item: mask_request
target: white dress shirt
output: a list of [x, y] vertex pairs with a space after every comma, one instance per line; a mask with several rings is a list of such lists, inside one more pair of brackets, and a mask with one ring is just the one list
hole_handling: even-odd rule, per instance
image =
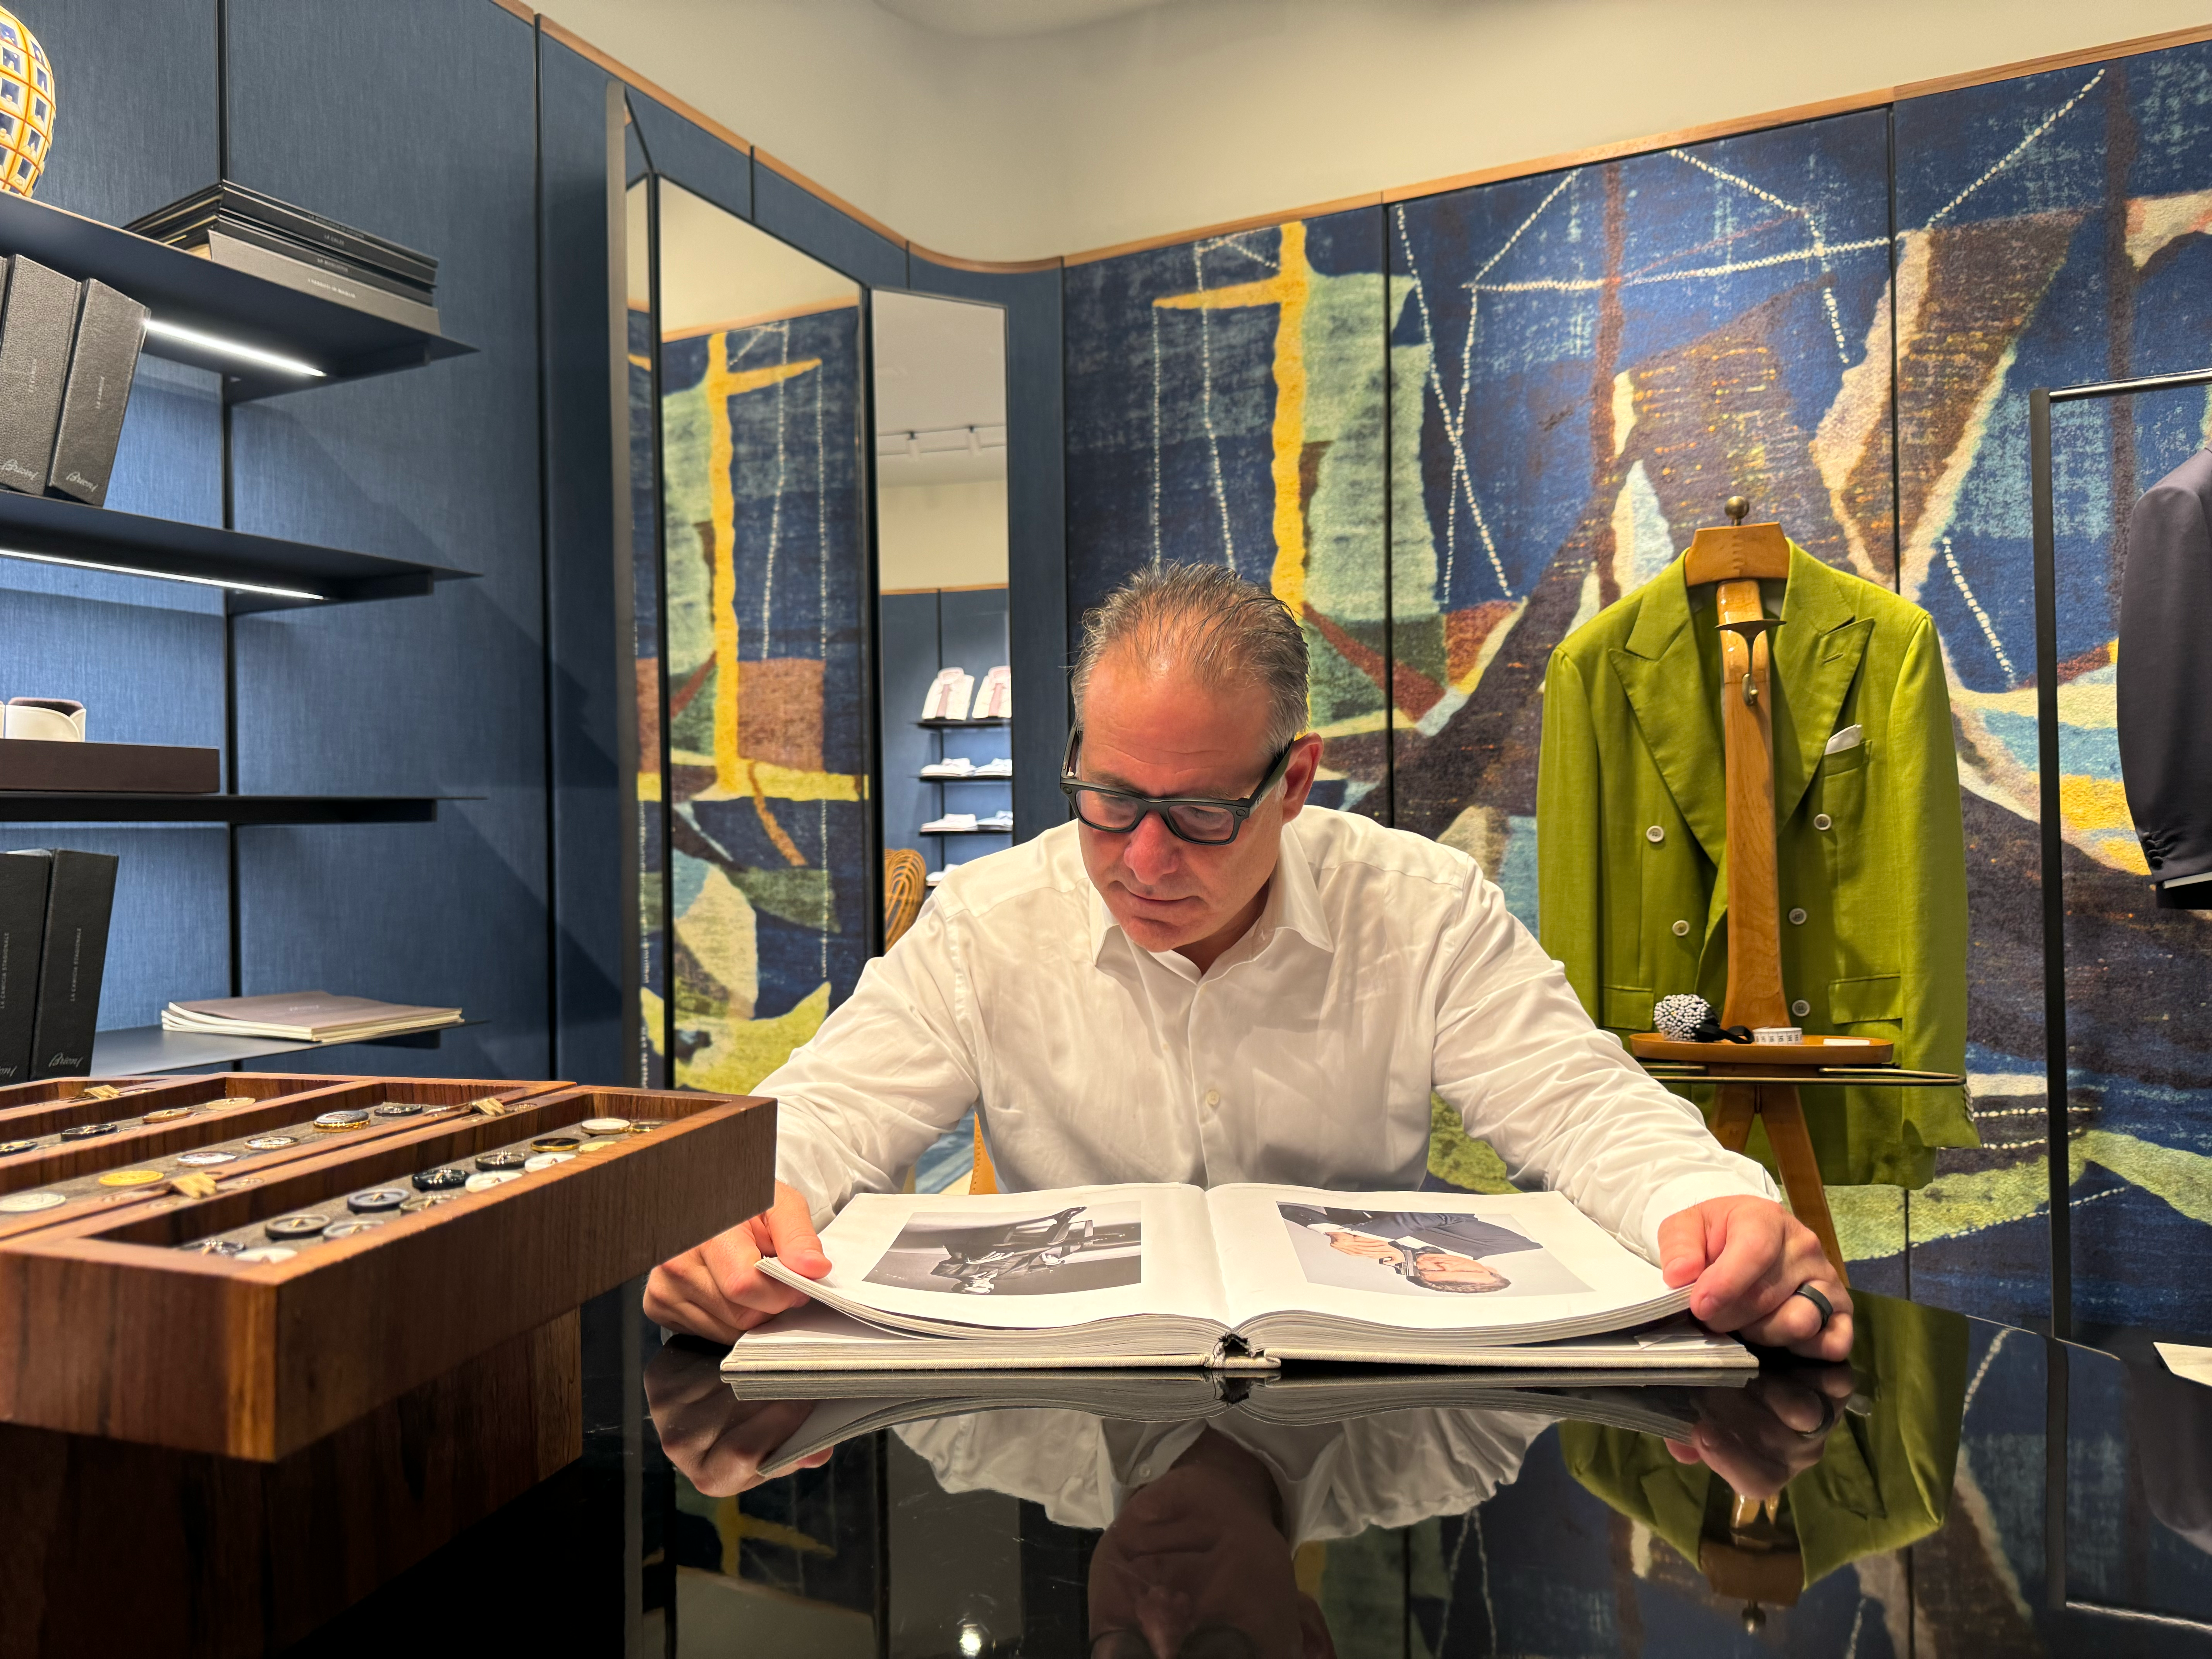
[[1262, 915], [1204, 975], [1182, 957], [1139, 948], [1113, 920], [1086, 874], [1073, 823], [951, 872], [906, 937], [866, 968], [854, 994], [757, 1092], [780, 1100], [778, 1175], [809, 1196], [818, 1225], [858, 1191], [895, 1191], [920, 1153], [975, 1106], [1003, 1191], [1103, 1182], [1283, 1183], [1346, 1189], [1413, 1189], [1427, 1165], [1432, 1090], [1500, 1154], [1516, 1183], [1548, 1186], [1654, 1261], [1659, 1222], [1699, 1200], [1728, 1194], [1776, 1195], [1763, 1170], [1717, 1145], [1693, 1107], [1656, 1085], [1586, 1015], [1565, 978], [1469, 857], [1437, 842], [1310, 805], [1286, 825]]

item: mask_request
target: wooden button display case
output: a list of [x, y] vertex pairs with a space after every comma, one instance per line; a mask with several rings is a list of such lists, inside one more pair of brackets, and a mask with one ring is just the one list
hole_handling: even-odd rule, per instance
[[[750, 1098], [537, 1084], [216, 1074], [104, 1100], [24, 1098], [0, 1091], [0, 1134], [21, 1139], [87, 1122], [129, 1121], [111, 1135], [56, 1144], [0, 1162], [7, 1194], [95, 1186], [34, 1213], [0, 1214], [0, 1420], [263, 1461], [284, 1456], [496, 1345], [529, 1332], [769, 1206], [773, 1190], [774, 1103]], [[453, 1194], [433, 1207], [382, 1215], [376, 1228], [321, 1240], [282, 1261], [238, 1260], [185, 1247], [307, 1208], [346, 1216], [348, 1196], [554, 1135], [605, 1143], [486, 1190]], [[193, 1197], [168, 1178], [138, 1188], [99, 1189], [95, 1175], [307, 1122], [324, 1113], [366, 1111], [364, 1127], [299, 1136], [294, 1146], [191, 1174], [215, 1177], [212, 1194]], [[146, 1113], [249, 1094], [255, 1102], [145, 1124]], [[647, 1132], [587, 1136], [576, 1125], [613, 1117], [658, 1125]], [[444, 1109], [403, 1117], [376, 1115], [385, 1102]]]

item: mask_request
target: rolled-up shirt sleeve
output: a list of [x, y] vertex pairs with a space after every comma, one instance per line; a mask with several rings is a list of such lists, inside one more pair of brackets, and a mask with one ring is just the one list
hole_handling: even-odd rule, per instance
[[1437, 1021], [1432, 1085], [1472, 1134], [1495, 1148], [1516, 1184], [1537, 1183], [1559, 1192], [1631, 1248], [1658, 1261], [1658, 1226], [1667, 1218], [1707, 1199], [1740, 1194], [1778, 1199], [1774, 1185], [1757, 1163], [1722, 1148], [1695, 1108], [1650, 1079], [1611, 1036], [1593, 1025], [1560, 968], [1510, 912], [1496, 886], [1470, 869], [1462, 903], [1440, 938], [1431, 969]]
[[755, 1092], [778, 1101], [777, 1176], [806, 1195], [817, 1228], [858, 1192], [892, 1190], [921, 1153], [964, 1116], [978, 1098], [977, 1071], [955, 939], [940, 905], [933, 902], [890, 952], [866, 963], [853, 995], [825, 1020], [815, 1036], [757, 1086]]

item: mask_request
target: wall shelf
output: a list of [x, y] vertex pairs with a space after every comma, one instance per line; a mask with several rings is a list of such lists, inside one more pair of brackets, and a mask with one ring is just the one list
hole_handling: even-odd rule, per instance
[[1006, 726], [1011, 724], [1011, 716], [1000, 716], [957, 720], [939, 718], [917, 720], [915, 724], [924, 728], [936, 730], [984, 729]]
[[435, 822], [441, 800], [457, 797], [414, 797], [216, 794], [201, 795], [0, 791], [0, 823], [176, 823], [253, 825], [319, 825], [351, 823], [422, 823]]
[[226, 590], [226, 602], [232, 614], [428, 594], [439, 581], [473, 579], [473, 572], [118, 511], [61, 499], [0, 490], [0, 550], [28, 554], [121, 572], [283, 592]]
[[921, 835], [944, 836], [1010, 836], [1013, 833], [1011, 827], [979, 826], [972, 829], [935, 830], [925, 827], [919, 831]]
[[319, 376], [291, 372], [164, 334], [149, 332], [146, 352], [221, 374], [227, 400], [236, 403], [410, 368], [473, 352], [476, 348], [227, 267], [117, 228], [17, 196], [0, 193], [0, 252], [18, 252], [76, 279], [96, 278], [150, 307], [154, 320], [313, 368]]
[[229, 1066], [242, 1061], [307, 1050], [363, 1046], [423, 1048], [439, 1048], [442, 1034], [486, 1023], [480, 1020], [467, 1020], [435, 1028], [349, 1042], [313, 1042], [261, 1037], [234, 1037], [210, 1033], [173, 1031], [158, 1025], [104, 1030], [95, 1033], [90, 1074], [94, 1077], [131, 1077]]

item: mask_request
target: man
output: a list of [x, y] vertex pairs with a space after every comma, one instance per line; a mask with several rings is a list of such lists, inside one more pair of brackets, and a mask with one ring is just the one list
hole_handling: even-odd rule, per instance
[[1459, 1294], [1485, 1293], [1509, 1288], [1512, 1280], [1482, 1258], [1541, 1248], [1526, 1236], [1475, 1217], [1430, 1212], [1387, 1212], [1286, 1204], [1279, 1206], [1285, 1220], [1324, 1235], [1332, 1250], [1381, 1262], [1420, 1288]]
[[645, 1306], [658, 1322], [726, 1340], [804, 1298], [757, 1270], [764, 1253], [809, 1277], [829, 1271], [815, 1229], [857, 1191], [893, 1191], [921, 1152], [975, 1108], [1006, 1191], [1114, 1182], [1268, 1182], [1347, 1188], [1413, 1188], [1425, 1168], [1433, 1089], [1521, 1179], [1552, 1186], [1692, 1291], [1691, 1311], [1711, 1326], [1834, 1361], [1850, 1352], [1850, 1302], [1809, 1231], [1784, 1212], [1759, 1168], [1718, 1146], [1691, 1107], [1652, 1082], [1585, 1014], [1565, 981], [1468, 857], [1435, 842], [1307, 804], [1322, 744], [1305, 729], [1308, 663], [1300, 625], [1273, 596], [1217, 566], [1162, 566], [1142, 571], [1089, 616], [1073, 683], [1078, 710], [1063, 780], [1078, 821], [953, 872], [897, 947], [869, 965], [853, 996], [759, 1091], [779, 1099], [779, 1180], [773, 1209], [654, 1271]]

